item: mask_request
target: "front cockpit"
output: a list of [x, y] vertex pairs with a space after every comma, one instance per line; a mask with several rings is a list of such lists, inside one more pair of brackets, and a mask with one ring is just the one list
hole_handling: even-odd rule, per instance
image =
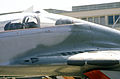
[[7, 30], [13, 30], [22, 29], [35, 28], [40, 27], [40, 22], [39, 18], [38, 18], [35, 16], [27, 16], [22, 19], [24, 20], [11, 21], [6, 24], [4, 28], [5, 32]]

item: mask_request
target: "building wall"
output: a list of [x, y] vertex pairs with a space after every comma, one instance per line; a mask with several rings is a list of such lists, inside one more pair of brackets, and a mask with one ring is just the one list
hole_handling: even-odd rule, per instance
[[114, 8], [116, 9], [111, 9], [97, 10], [87, 11], [77, 12], [73, 12], [65, 13], [61, 13], [61, 14], [73, 17], [80, 18], [86, 17], [97, 16], [110, 15], [116, 14], [120, 14], [120, 8]]
[[[104, 25], [111, 27], [113, 27], [111, 26], [115, 23], [116, 19], [116, 16], [117, 18], [120, 14], [120, 8], [113, 8], [115, 9], [111, 9], [97, 10], [88, 11], [76, 12], [62, 13], [60, 14], [73, 17], [80, 19], [81, 19], [92, 22]], [[116, 27], [120, 27], [120, 19], [115, 26]], [[112, 16], [112, 20], [111, 18]], [[104, 19], [104, 23], [103, 21]]]
[[73, 6], [72, 9], [73, 12], [83, 11], [87, 11], [98, 10], [108, 9], [115, 8], [120, 8], [120, 2], [113, 2], [115, 3], [111, 3], [97, 4], [92, 5], [78, 6]]

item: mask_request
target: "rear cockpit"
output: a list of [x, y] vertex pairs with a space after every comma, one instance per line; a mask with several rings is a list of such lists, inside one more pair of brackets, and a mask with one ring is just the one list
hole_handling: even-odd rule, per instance
[[68, 19], [58, 19], [55, 24], [56, 25], [62, 25], [69, 24], [73, 24], [74, 22], [72, 20]]

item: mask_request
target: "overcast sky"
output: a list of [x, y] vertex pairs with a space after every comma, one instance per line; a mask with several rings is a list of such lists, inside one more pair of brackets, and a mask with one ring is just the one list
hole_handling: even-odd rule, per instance
[[71, 10], [72, 6], [88, 5], [93, 4], [109, 3], [114, 2], [120, 2], [120, 0], [1, 0], [0, 3], [0, 13], [3, 13], [17, 11], [24, 10], [32, 6], [33, 6], [37, 9], [40, 9], [38, 8], [42, 9], [46, 9], [50, 8], [64, 10]]

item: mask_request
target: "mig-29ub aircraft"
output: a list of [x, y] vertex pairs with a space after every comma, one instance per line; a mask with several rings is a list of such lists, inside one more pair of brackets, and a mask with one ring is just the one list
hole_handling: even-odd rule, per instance
[[[119, 77], [120, 76], [115, 74], [119, 74], [120, 68], [120, 31], [101, 25], [96, 24], [85, 21], [71, 17], [48, 13], [42, 10], [43, 11], [30, 12], [26, 12], [18, 13], [3, 15], [0, 16], [0, 25], [1, 29], [0, 36], [0, 75], [17, 76], [46, 76], [44, 75], [51, 76], [79, 76], [83, 78], [87, 76], [88, 78], [93, 79], [109, 79], [111, 78], [118, 79]], [[92, 70], [97, 70], [93, 74]], [[97, 71], [101, 69], [103, 71]], [[90, 72], [92, 72], [92, 77]]]

